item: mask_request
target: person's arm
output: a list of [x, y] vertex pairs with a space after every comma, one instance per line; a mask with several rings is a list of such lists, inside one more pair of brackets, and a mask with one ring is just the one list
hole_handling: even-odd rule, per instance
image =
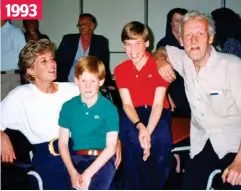
[[[228, 68], [227, 79], [229, 79], [230, 83], [231, 94], [233, 99], [234, 99], [235, 104], [241, 113], [241, 91], [240, 87], [241, 77], [241, 60], [237, 58], [235, 61], [236, 63], [228, 65], [229, 66]], [[238, 152], [234, 160], [225, 170], [222, 176], [223, 181], [231, 183], [233, 185], [241, 185], [241, 139]]]
[[91, 179], [96, 173], [97, 172], [106, 164], [115, 153], [116, 152], [116, 148], [118, 136], [118, 132], [116, 131], [111, 131], [113, 132], [108, 132], [106, 136], [106, 147], [101, 153], [89, 167], [84, 171], [82, 175], [83, 177], [83, 181], [82, 185], [84, 189], [88, 189]]
[[176, 106], [169, 92], [168, 94], [168, 98], [171, 109], [172, 112], [174, 112], [174, 111], [176, 107]]
[[[123, 104], [123, 108], [126, 114], [132, 123], [134, 124], [139, 121], [140, 121], [140, 119], [133, 105], [129, 91], [127, 88], [123, 88], [119, 89], [120, 96]], [[142, 148], [148, 150], [150, 147], [150, 135], [143, 123], [138, 123], [137, 127], [136, 127], [139, 131], [139, 138], [140, 144]]]
[[185, 52], [175, 47], [169, 46], [164, 47], [166, 48], [159, 48], [153, 55], [153, 57], [156, 61], [159, 72], [163, 79], [169, 82], [171, 82], [176, 79], [176, 76], [174, 71], [173, 68], [181, 75], [183, 75], [183, 67], [184, 63], [183, 61]]
[[4, 132], [7, 128], [21, 131], [20, 126], [21, 128], [21, 122], [24, 116], [21, 116], [25, 114], [24, 109], [21, 103], [21, 93], [18, 88], [18, 90], [14, 89], [7, 95], [1, 103], [1, 124], [0, 128], [1, 136], [1, 149], [0, 154], [1, 152], [1, 158], [2, 162], [10, 162], [12, 163], [16, 158], [12, 143], [11, 142], [8, 135]]
[[234, 160], [224, 171], [222, 175], [222, 178], [224, 183], [227, 182], [233, 185], [240, 185], [241, 187], [241, 144], [240, 144], [238, 153], [237, 154]]
[[68, 145], [70, 132], [69, 129], [66, 128], [60, 127], [59, 132], [59, 140], [58, 145], [60, 153], [60, 154], [65, 165], [71, 178], [72, 186], [77, 189], [81, 189], [80, 182], [81, 184], [82, 180], [81, 176], [77, 171], [74, 166], [72, 162], [69, 150], [69, 146]]
[[150, 134], [152, 134], [152, 133], [156, 127], [157, 124], [160, 119], [162, 112], [163, 108], [163, 104], [166, 93], [166, 88], [164, 87], [157, 87], [155, 93], [154, 99], [152, 107], [152, 110], [149, 119], [148, 123], [147, 128]]
[[116, 153], [114, 154], [116, 154], [115, 167], [117, 170], [122, 160], [122, 147], [120, 139], [118, 137], [116, 149]]

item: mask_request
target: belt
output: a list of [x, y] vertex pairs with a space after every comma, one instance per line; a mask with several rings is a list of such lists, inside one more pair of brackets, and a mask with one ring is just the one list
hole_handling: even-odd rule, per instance
[[1, 71], [1, 74], [20, 74], [19, 70], [10, 70], [8, 71]]
[[78, 155], [84, 155], [95, 156], [99, 156], [103, 150], [99, 150], [92, 149], [88, 150], [79, 150], [75, 151], [75, 154]]
[[59, 138], [55, 138], [51, 140], [48, 145], [48, 149], [51, 155], [52, 154], [54, 156], [59, 156], [60, 154], [60, 153], [55, 151], [54, 142], [59, 140], [57, 139]]

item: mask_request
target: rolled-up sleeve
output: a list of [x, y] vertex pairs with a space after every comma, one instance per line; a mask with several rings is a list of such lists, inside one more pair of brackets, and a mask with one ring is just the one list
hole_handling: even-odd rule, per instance
[[182, 76], [183, 76], [183, 69], [184, 61], [185, 51], [180, 49], [173, 46], [166, 45], [168, 46], [165, 47], [166, 49], [168, 57], [168, 60], [174, 69]]

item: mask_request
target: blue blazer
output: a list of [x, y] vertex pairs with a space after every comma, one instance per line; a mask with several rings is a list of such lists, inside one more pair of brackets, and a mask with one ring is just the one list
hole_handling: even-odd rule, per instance
[[[64, 35], [62, 40], [56, 53], [57, 71], [57, 81], [62, 82], [68, 82], [68, 76], [75, 58], [78, 47], [78, 45], [80, 38], [80, 34], [66, 34], [68, 35]], [[95, 56], [99, 58], [104, 64], [106, 69], [106, 83], [104, 84], [108, 85], [112, 83], [109, 64], [110, 60], [109, 45], [108, 39], [103, 36], [93, 34], [91, 41], [89, 52], [89, 55]]]

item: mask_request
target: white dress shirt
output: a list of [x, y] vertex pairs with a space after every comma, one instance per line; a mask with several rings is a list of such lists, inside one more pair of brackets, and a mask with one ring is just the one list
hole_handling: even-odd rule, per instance
[[231, 55], [217, 52], [212, 46], [211, 49], [211, 54], [206, 65], [203, 66], [197, 74], [192, 61], [186, 54], [184, 50], [169, 46], [166, 46], [169, 61], [176, 70], [183, 76], [185, 83], [185, 89], [188, 100], [189, 101], [192, 113], [191, 122], [191, 156], [192, 158], [202, 150], [207, 140], [210, 139], [213, 147], [220, 159], [224, 157], [228, 153], [237, 153], [241, 142], [241, 61], [238, 57]]
[[51, 140], [51, 139], [59, 137], [59, 128], [58, 123], [59, 113], [61, 109], [63, 103], [75, 96], [79, 95], [79, 90], [77, 86], [73, 83], [58, 83], [58, 92], [51, 94], [43, 93], [33, 84], [28, 84], [20, 86], [11, 91], [7, 97], [1, 102], [1, 130], [5, 130], [7, 128], [11, 129], [20, 130], [28, 139], [32, 144], [36, 144], [46, 142]]

